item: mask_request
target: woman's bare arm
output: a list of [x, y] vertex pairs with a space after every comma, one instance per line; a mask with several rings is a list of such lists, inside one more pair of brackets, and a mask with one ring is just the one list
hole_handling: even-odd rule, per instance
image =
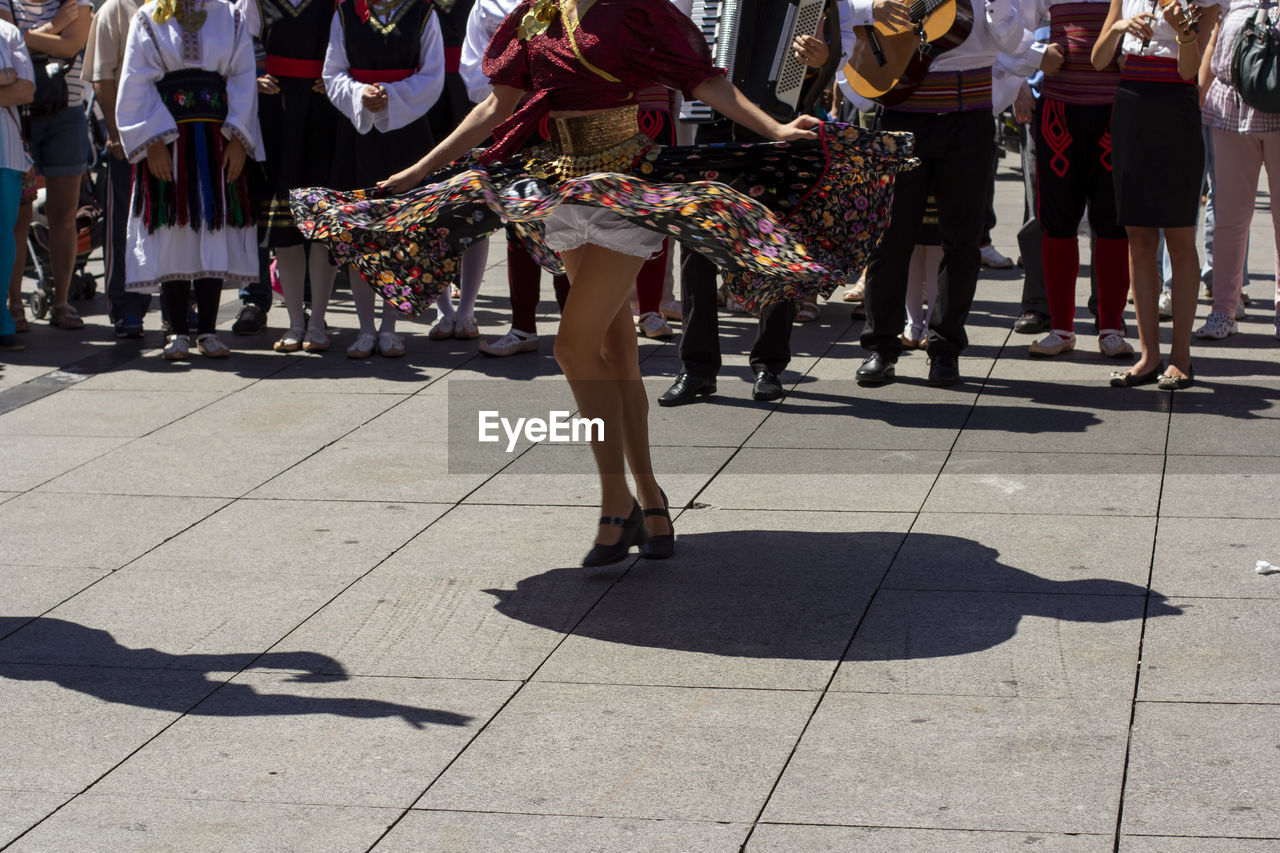
[[381, 189], [394, 193], [405, 192], [419, 184], [426, 176], [450, 164], [470, 151], [489, 137], [494, 129], [511, 115], [525, 94], [523, 90], [507, 86], [495, 85], [491, 94], [473, 108], [454, 131], [414, 165], [393, 175], [378, 185]]
[[714, 76], [706, 80], [692, 91], [693, 95], [724, 116], [766, 138], [781, 141], [818, 138], [815, 132], [807, 129], [821, 124], [820, 119], [810, 116], [801, 116], [787, 124], [781, 124], [762, 111], [725, 78], [721, 76]]

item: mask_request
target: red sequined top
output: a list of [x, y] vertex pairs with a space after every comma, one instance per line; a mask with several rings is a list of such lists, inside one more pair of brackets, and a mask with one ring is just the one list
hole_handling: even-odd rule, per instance
[[[542, 119], [552, 111], [600, 110], [636, 104], [639, 91], [655, 83], [688, 93], [710, 77], [726, 73], [714, 66], [703, 34], [668, 0], [578, 0], [578, 27], [569, 27], [558, 0], [523, 0], [502, 23], [490, 43], [481, 68], [494, 84], [526, 90], [532, 94], [519, 109], [494, 130], [495, 143], [479, 156], [484, 164], [508, 158], [517, 153]], [[526, 16], [534, 7], [552, 10], [552, 19], [543, 32], [521, 39], [519, 30]]]

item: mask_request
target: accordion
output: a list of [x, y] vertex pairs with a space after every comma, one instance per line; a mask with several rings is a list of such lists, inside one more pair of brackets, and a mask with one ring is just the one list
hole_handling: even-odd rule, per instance
[[[826, 65], [815, 74], [796, 57], [792, 45], [797, 36], [806, 34], [819, 36], [829, 0], [693, 0], [692, 19], [707, 40], [715, 65], [726, 69], [728, 78], [749, 99], [778, 121], [789, 121], [799, 112], [808, 112], [833, 79], [839, 65], [840, 49], [839, 15], [834, 7], [826, 17], [826, 37], [831, 53]], [[712, 108], [700, 101], [692, 100], [683, 105], [679, 118], [689, 122], [711, 122], [718, 118]]]

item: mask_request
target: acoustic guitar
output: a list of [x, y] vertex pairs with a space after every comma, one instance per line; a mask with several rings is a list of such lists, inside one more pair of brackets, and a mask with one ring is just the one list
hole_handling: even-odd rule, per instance
[[903, 29], [895, 29], [879, 22], [855, 28], [856, 41], [850, 61], [843, 69], [848, 82], [859, 95], [887, 106], [893, 106], [907, 99], [922, 80], [935, 57], [959, 45], [968, 37], [973, 25], [973, 13], [970, 0], [915, 0], [908, 7], [913, 26]]

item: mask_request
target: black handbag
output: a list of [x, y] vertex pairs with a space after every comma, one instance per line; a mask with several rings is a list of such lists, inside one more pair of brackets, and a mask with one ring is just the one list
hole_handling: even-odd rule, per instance
[[74, 64], [74, 60], [53, 59], [44, 53], [31, 52], [35, 90], [32, 102], [24, 108], [31, 117], [46, 117], [54, 115], [66, 109], [69, 104], [69, 94], [67, 80], [67, 75]]
[[1280, 113], [1280, 32], [1269, 20], [1269, 4], [1265, 4], [1247, 20], [1233, 47], [1231, 66], [1234, 87], [1245, 104], [1259, 111], [1270, 113]]

